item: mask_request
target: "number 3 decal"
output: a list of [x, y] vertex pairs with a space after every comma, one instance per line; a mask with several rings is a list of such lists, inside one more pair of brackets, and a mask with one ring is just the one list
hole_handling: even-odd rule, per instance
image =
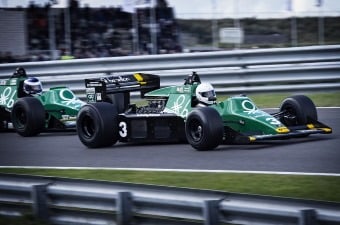
[[277, 119], [273, 118], [266, 118], [266, 121], [270, 121], [270, 124], [276, 125], [280, 125], [281, 124]]
[[122, 121], [119, 123], [119, 135], [124, 138], [125, 137], [127, 137], [127, 126], [126, 122]]

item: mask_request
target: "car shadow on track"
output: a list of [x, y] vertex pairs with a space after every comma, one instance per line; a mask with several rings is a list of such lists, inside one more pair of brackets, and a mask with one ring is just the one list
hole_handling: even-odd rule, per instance
[[328, 141], [336, 138], [335, 137], [329, 136], [310, 136], [312, 137], [298, 138], [294, 138], [282, 140], [260, 141], [249, 144], [223, 144], [219, 145], [216, 149], [208, 151], [197, 151], [192, 147], [191, 147], [189, 143], [181, 142], [183, 143], [175, 143], [171, 142], [169, 143], [157, 142], [135, 143], [123, 143], [119, 142], [114, 145], [107, 147], [99, 148], [103, 150], [109, 150], [107, 149], [114, 150], [115, 148], [124, 149], [131, 149], [131, 147], [136, 148], [154, 148], [158, 146], [162, 148], [167, 147], [171, 149], [175, 148], [176, 149], [183, 149], [183, 148], [197, 152], [209, 152], [214, 151], [216, 152], [221, 151], [244, 150], [258, 150], [270, 148], [277, 148], [275, 147], [294, 145], [308, 143], [313, 142]]
[[[47, 137], [51, 137], [56, 136], [54, 137], [67, 136], [75, 136], [75, 138], [78, 138], [77, 133], [75, 130], [48, 130], [50, 131], [43, 132], [39, 134], [36, 136], [34, 137], [40, 137], [42, 138]], [[28, 137], [31, 138], [33, 137]]]
[[[327, 141], [337, 139], [333, 136], [309, 136], [311, 137], [297, 138], [293, 138], [282, 140], [272, 140], [260, 141], [249, 144], [223, 144], [219, 145], [216, 149], [207, 151], [196, 151], [189, 143], [183, 142], [141, 142], [143, 143], [130, 142], [126, 143], [122, 142], [118, 142], [111, 146], [96, 148], [93, 149], [98, 150], [102, 151], [109, 150], [115, 151], [113, 150], [119, 149], [119, 150], [123, 149], [127, 150], [133, 148], [147, 148], [154, 149], [158, 146], [161, 148], [177, 149], [181, 149], [190, 150], [198, 152], [225, 151], [238, 150], [257, 150], [269, 148], [277, 148], [275, 147], [294, 145], [313, 142]], [[77, 134], [69, 131], [65, 131], [61, 132], [57, 132], [43, 133], [38, 136], [41, 137], [47, 137], [56, 136], [70, 136], [74, 135], [78, 139]], [[84, 148], [89, 150], [93, 150], [92, 148], [88, 148], [80, 143]]]

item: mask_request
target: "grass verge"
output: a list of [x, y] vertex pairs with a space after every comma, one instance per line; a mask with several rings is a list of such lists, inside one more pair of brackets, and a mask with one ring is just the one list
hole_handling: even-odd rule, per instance
[[332, 176], [289, 175], [252, 174], [246, 173], [242, 174], [228, 173], [192, 172], [135, 171], [123, 170], [101, 170], [55, 169], [31, 169], [9, 168], [1, 168], [0, 172], [7, 173], [25, 174], [51, 176], [74, 178], [102, 180], [110, 181], [125, 182], [171, 186], [202, 189], [216, 190], [230, 192], [264, 195], [287, 197], [327, 201], [340, 202], [340, 177]]
[[25, 215], [21, 217], [10, 217], [0, 216], [0, 224], [3, 225], [50, 225], [45, 222], [40, 221], [37, 219], [33, 217], [35, 216], [28, 214], [30, 215]]

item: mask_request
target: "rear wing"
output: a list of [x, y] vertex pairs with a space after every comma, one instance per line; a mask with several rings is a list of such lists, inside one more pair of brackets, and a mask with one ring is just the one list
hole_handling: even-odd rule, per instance
[[157, 75], [142, 73], [136, 73], [132, 75], [107, 76], [99, 78], [85, 79], [86, 93], [87, 103], [102, 102], [108, 102], [113, 104], [116, 106], [119, 113], [123, 112], [129, 107], [130, 101], [130, 92], [139, 91], [142, 98], [144, 97], [145, 93], [160, 88], [160, 77]]
[[99, 78], [85, 79], [86, 93], [88, 102], [97, 102], [104, 101], [110, 94], [123, 93], [127, 93], [135, 91], [140, 91], [142, 97], [144, 97], [144, 94], [150, 91], [160, 88], [160, 79], [158, 75], [149, 74], [141, 73], [136, 73], [132, 75], [107, 76]]

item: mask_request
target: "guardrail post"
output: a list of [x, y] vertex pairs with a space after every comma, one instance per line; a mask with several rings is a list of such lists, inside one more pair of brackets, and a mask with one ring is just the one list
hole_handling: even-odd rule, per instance
[[302, 225], [316, 225], [317, 223], [316, 215], [316, 211], [313, 209], [302, 209], [304, 210], [300, 210], [299, 223], [297, 224]]
[[204, 202], [203, 209], [203, 213], [204, 225], [218, 225], [219, 223], [219, 206], [220, 200], [205, 200]]
[[38, 185], [33, 185], [32, 188], [31, 192], [32, 206], [33, 215], [37, 218], [43, 221], [48, 221], [48, 213], [47, 194], [47, 190], [48, 184], [40, 184]]
[[117, 225], [126, 225], [130, 224], [133, 216], [132, 213], [132, 194], [129, 192], [119, 192], [117, 198]]

